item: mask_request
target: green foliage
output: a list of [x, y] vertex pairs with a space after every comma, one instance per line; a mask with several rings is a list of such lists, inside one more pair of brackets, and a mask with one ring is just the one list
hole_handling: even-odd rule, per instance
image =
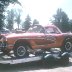
[[23, 26], [22, 26], [25, 30], [26, 31], [30, 28], [31, 24], [31, 19], [29, 15], [27, 15], [27, 16], [24, 23], [23, 22]]
[[33, 25], [39, 24], [39, 21], [36, 20], [38, 19], [34, 19], [33, 21]]
[[21, 21], [20, 16], [21, 18], [20, 12], [19, 14], [16, 18], [17, 26], [18, 24], [18, 28], [19, 30], [19, 26]]
[[17, 3], [21, 5], [19, 1], [17, 0], [0, 0], [0, 4], [2, 4], [4, 6], [8, 6], [10, 2], [11, 3]]
[[52, 23], [59, 27], [63, 32], [65, 32], [69, 31], [69, 19], [67, 15], [64, 11], [61, 10], [63, 9], [58, 9], [56, 14], [53, 16], [54, 20], [52, 20]]
[[4, 23], [2, 19], [0, 19], [0, 30], [3, 29], [4, 25]]
[[4, 26], [4, 17], [3, 13], [0, 13], [0, 31]]
[[70, 30], [72, 33], [72, 18], [70, 21], [69, 19]]
[[14, 20], [14, 11], [12, 10], [7, 12], [8, 14], [7, 19], [7, 23], [6, 27], [10, 30], [14, 29], [13, 28]]
[[0, 0], [0, 31], [4, 26], [4, 18], [5, 20], [4, 16], [5, 18], [4, 13], [5, 9], [9, 4], [10, 3], [16, 3], [21, 4], [17, 1], [19, 0]]

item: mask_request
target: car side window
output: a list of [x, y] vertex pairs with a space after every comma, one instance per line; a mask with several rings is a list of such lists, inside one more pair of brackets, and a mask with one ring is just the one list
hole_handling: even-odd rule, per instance
[[46, 33], [49, 34], [58, 34], [59, 33], [57, 29], [52, 27], [48, 27], [47, 29], [46, 27]]

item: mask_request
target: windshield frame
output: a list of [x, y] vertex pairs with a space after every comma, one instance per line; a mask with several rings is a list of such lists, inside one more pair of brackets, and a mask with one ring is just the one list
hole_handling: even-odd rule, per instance
[[34, 25], [36, 26], [31, 26], [28, 30], [27, 32], [32, 33], [45, 33], [45, 31], [44, 27], [43, 27], [40, 25]]

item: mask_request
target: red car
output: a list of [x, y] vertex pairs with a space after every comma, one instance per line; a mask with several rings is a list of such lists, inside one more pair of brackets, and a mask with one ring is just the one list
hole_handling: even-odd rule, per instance
[[70, 52], [72, 49], [72, 34], [68, 33], [62, 33], [59, 29], [58, 27], [57, 29], [57, 27], [53, 25], [49, 25], [44, 27], [40, 25], [36, 25], [31, 27], [30, 27], [28, 31], [25, 33], [12, 33], [5, 36], [6, 35], [3, 36], [2, 34], [0, 37], [0, 47], [1, 51], [5, 52], [3, 53], [9, 53], [12, 49], [14, 51], [14, 55], [17, 57], [24, 57], [28, 56], [29, 53], [33, 53], [50, 50], [52, 48], [59, 48], [64, 52], [65, 51]]

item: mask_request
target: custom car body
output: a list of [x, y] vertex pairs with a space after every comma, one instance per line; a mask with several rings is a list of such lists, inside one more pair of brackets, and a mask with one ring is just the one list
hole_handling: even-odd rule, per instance
[[40, 49], [41, 50], [39, 51], [44, 50], [42, 51], [49, 50], [52, 48], [59, 48], [64, 52], [65, 51], [70, 52], [72, 49], [72, 34], [68, 33], [63, 33], [59, 30], [60, 29], [53, 25], [44, 26], [44, 27], [40, 25], [36, 25], [31, 27], [30, 27], [28, 31], [24, 33], [13, 33], [9, 34], [2, 36], [4, 35], [0, 35], [0, 47], [1, 51], [5, 52], [3, 53], [9, 53], [12, 49], [14, 51], [14, 55], [17, 57], [24, 57], [29, 56], [27, 55], [31, 52], [34, 53], [38, 50]]

